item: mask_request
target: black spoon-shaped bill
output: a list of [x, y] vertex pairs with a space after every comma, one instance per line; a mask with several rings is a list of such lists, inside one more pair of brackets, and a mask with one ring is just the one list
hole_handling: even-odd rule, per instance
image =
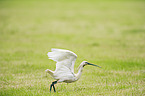
[[103, 68], [97, 65], [93, 64], [92, 64], [87, 62], [88, 65], [97, 66], [95, 67]]

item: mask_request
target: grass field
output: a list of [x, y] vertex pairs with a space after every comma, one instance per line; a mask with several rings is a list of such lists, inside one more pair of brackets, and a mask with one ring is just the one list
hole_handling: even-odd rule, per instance
[[[0, 0], [0, 96], [47, 96], [51, 95], [60, 96], [145, 96], [145, 0], [102, 0], [98, 1], [92, 0], [38, 0], [31, 1], [25, 0], [21, 1], [7, 0]], [[82, 61], [87, 61], [101, 66], [103, 68], [98, 68], [90, 66], [84, 68], [82, 76], [79, 81], [69, 84], [62, 83], [56, 85], [56, 93], [49, 93], [49, 87], [53, 79], [50, 75], [45, 73], [45, 69], [50, 69], [55, 70], [55, 62], [48, 59], [47, 52], [51, 50], [51, 48], [61, 48], [70, 50], [76, 53], [78, 56], [75, 66], [75, 73], [77, 72], [77, 68]]]

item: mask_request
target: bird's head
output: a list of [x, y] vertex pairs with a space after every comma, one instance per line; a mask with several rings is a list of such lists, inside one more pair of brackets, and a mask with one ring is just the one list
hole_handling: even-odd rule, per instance
[[81, 66], [85, 67], [83, 66], [90, 65], [95, 66], [101, 68], [103, 68], [99, 66], [88, 62], [86, 61], [84, 61], [80, 64], [79, 69]]

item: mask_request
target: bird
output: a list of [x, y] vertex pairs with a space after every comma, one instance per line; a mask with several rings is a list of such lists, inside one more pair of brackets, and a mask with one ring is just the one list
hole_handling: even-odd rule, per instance
[[47, 74], [48, 73], [57, 81], [53, 81], [51, 85], [50, 86], [50, 93], [53, 87], [55, 93], [56, 91], [55, 87], [54, 85], [58, 83], [64, 82], [67, 83], [71, 83], [76, 81], [79, 80], [80, 76], [81, 77], [84, 66], [89, 65], [95, 66], [101, 68], [100, 66], [90, 63], [86, 61], [84, 61], [79, 65], [78, 69], [78, 73], [76, 75], [74, 72], [74, 65], [77, 58], [77, 55], [73, 52], [68, 50], [62, 49], [60, 49], [52, 48], [50, 53], [49, 51], [47, 54], [49, 58], [50, 59], [54, 61], [56, 61], [56, 67], [55, 71], [49, 70], [51, 69], [47, 69], [45, 70]]

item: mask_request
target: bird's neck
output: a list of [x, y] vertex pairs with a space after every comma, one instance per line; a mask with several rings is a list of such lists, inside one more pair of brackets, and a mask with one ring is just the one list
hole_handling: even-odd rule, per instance
[[83, 69], [83, 66], [79, 66], [79, 69], [77, 74], [76, 75], [77, 80], [81, 77]]

